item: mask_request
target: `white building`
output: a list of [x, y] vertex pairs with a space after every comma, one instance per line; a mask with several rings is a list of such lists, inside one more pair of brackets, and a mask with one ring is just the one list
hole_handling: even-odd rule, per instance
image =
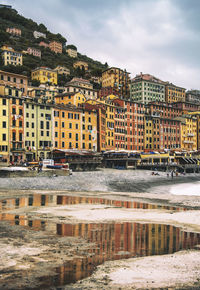
[[40, 38], [41, 37], [46, 38], [46, 34], [45, 33], [37, 32], [39, 31], [34, 31], [33, 34], [35, 38]]

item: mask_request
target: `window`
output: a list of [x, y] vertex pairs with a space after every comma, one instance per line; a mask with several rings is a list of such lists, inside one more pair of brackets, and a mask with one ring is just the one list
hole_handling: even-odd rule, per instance
[[2, 102], [4, 106], [5, 105], [7, 104], [7, 100], [5, 99], [4, 98]]
[[28, 118], [29, 117], [29, 113], [26, 113], [26, 117]]
[[7, 122], [3, 121], [2, 126], [4, 128], [6, 128], [6, 123]]
[[66, 133], [62, 132], [62, 138], [65, 138], [65, 134]]
[[82, 143], [82, 148], [85, 149], [85, 143]]
[[6, 110], [3, 110], [3, 116], [6, 116]]
[[62, 148], [66, 147], [65, 146], [65, 142], [62, 142]]
[[5, 141], [6, 141], [6, 134], [2, 134], [2, 140]]
[[76, 141], [78, 141], [78, 133], [76, 133]]
[[34, 114], [32, 114], [32, 118], [34, 118]]
[[91, 140], [91, 135], [89, 135], [89, 140]]
[[23, 121], [19, 120], [19, 127], [22, 128], [22, 122]]
[[34, 128], [34, 123], [32, 123], [32, 128]]
[[69, 133], [69, 138], [72, 138], [72, 133]]
[[40, 121], [40, 129], [44, 129], [44, 121]]
[[78, 129], [78, 124], [76, 124], [76, 129]]
[[76, 148], [78, 148], [78, 143], [76, 143]]
[[58, 136], [58, 132], [55, 132], [55, 136], [57, 139]]
[[59, 122], [55, 121], [55, 127], [58, 127], [58, 123]]
[[46, 129], [49, 129], [50, 128], [49, 121], [47, 121], [46, 124]]
[[83, 134], [82, 137], [83, 140], [85, 140], [85, 134]]
[[29, 128], [29, 122], [26, 122], [26, 127]]
[[64, 128], [65, 127], [65, 123], [63, 121], [62, 123], [62, 128]]
[[65, 118], [65, 112], [62, 112], [62, 117]]
[[72, 123], [69, 123], [69, 129], [72, 129]]

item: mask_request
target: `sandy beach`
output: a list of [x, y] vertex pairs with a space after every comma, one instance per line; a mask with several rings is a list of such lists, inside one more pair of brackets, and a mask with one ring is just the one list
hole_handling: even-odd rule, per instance
[[[35, 178], [23, 178], [1, 179], [0, 185], [1, 220], [0, 224], [1, 262], [0, 273], [1, 277], [0, 288], [5, 289], [139, 289], [200, 289], [200, 271], [199, 260], [200, 256], [198, 238], [192, 248], [181, 247], [177, 250], [164, 254], [149, 255], [141, 257], [131, 257], [130, 253], [121, 251], [119, 259], [111, 261], [109, 258], [93, 266], [91, 261], [90, 271], [81, 275], [77, 281], [72, 279], [72, 283], [66, 285], [66, 281], [61, 274], [63, 265], [74, 265], [75, 258], [88, 263], [89, 259], [94, 259], [97, 254], [97, 246], [94, 239], [88, 240], [87, 235], [79, 234], [73, 236], [59, 235], [58, 229], [65, 230], [71, 228], [75, 229], [79, 224], [94, 227], [93, 232], [100, 225], [110, 226], [127, 224], [131, 226], [143, 225], [147, 229], [153, 224], [180, 230], [197, 238], [200, 232], [200, 175], [195, 174], [182, 176], [172, 179], [167, 177], [162, 171], [159, 176], [152, 176], [150, 171], [114, 170], [109, 169], [93, 172], [78, 172], [69, 177]], [[69, 197], [72, 202], [68, 204], [63, 201]], [[33, 197], [33, 204], [29, 207], [30, 197]], [[40, 204], [34, 203], [40, 197]], [[46, 201], [42, 205], [42, 200]]]

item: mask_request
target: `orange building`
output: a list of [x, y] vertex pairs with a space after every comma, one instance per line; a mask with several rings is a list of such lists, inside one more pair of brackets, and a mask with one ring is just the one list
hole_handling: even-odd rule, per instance
[[62, 43], [54, 41], [53, 41], [49, 43], [49, 46], [50, 50], [51, 50], [56, 53], [62, 53]]
[[21, 90], [22, 91], [22, 95], [26, 96], [27, 94], [28, 82], [28, 78], [26, 76], [18, 74], [8, 72], [0, 70], [0, 84], [6, 85], [12, 87], [14, 87]]

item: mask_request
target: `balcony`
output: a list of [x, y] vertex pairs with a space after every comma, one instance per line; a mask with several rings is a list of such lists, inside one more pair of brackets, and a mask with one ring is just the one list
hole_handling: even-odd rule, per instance
[[183, 141], [184, 144], [194, 144], [194, 141], [184, 140], [186, 141]]
[[194, 134], [192, 133], [188, 133], [187, 136], [190, 137], [194, 137]]

